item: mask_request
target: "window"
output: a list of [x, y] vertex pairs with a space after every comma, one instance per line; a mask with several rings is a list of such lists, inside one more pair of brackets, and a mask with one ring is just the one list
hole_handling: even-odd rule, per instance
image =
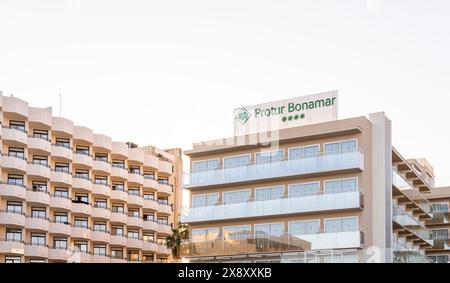
[[158, 198], [158, 204], [165, 205], [169, 205], [169, 201], [167, 197], [166, 198], [160, 197], [162, 198]]
[[94, 224], [93, 231], [99, 232], [103, 232], [105, 233], [107, 232], [106, 223], [104, 222], [95, 222]]
[[34, 164], [41, 165], [47, 167], [48, 167], [48, 158], [45, 156], [33, 155], [33, 159], [32, 163]]
[[93, 254], [99, 256], [106, 256], [106, 246], [104, 245], [94, 245]]
[[125, 169], [125, 161], [123, 160], [113, 160], [112, 163], [112, 167]]
[[67, 244], [67, 238], [58, 237], [54, 237], [53, 244], [53, 248], [56, 249], [67, 250], [68, 245]]
[[33, 191], [44, 192], [46, 193], [47, 191], [47, 182], [35, 181], [33, 181], [32, 184], [32, 189]]
[[59, 147], [63, 147], [65, 148], [70, 149], [70, 140], [68, 139], [56, 138], [55, 146]]
[[143, 198], [146, 200], [155, 200], [155, 196], [154, 193], [144, 193]]
[[192, 198], [192, 207], [204, 207], [213, 206], [217, 204], [219, 199], [219, 193], [209, 193], [211, 194], [193, 195]]
[[358, 230], [358, 218], [356, 217], [349, 217], [347, 218], [325, 219], [325, 233], [334, 233], [349, 232], [353, 232]]
[[88, 146], [77, 146], [75, 152], [77, 154], [83, 155], [90, 156], [90, 150]]
[[46, 238], [45, 234], [33, 234], [35, 233], [31, 234], [31, 245], [36, 246], [46, 246]]
[[140, 194], [140, 189], [138, 188], [129, 188], [128, 191], [128, 195], [139, 196]]
[[96, 153], [95, 158], [96, 161], [108, 162], [108, 156], [109, 155], [105, 154]]
[[333, 154], [351, 152], [355, 152], [357, 149], [357, 140], [355, 139], [356, 140], [340, 141], [332, 143], [328, 143], [324, 145], [326, 155], [327, 154]]
[[15, 157], [21, 159], [25, 159], [24, 150], [23, 148], [16, 148], [10, 147], [9, 150], [9, 154], [7, 154], [11, 157]]
[[259, 188], [255, 189], [256, 197], [256, 201], [264, 201], [271, 200], [280, 199], [283, 197], [284, 193], [284, 186], [275, 186], [277, 187]]
[[133, 174], [137, 174], [139, 175], [141, 171], [140, 168], [141, 167], [132, 166], [130, 167], [129, 168], [129, 173]]
[[158, 217], [157, 222], [158, 224], [165, 225], [169, 225], [169, 222], [167, 217]]
[[217, 227], [210, 227], [212, 228], [197, 229], [193, 229], [191, 233], [192, 237], [192, 242], [202, 242], [213, 241], [219, 238], [220, 229]]
[[339, 193], [352, 192], [357, 191], [358, 184], [358, 179], [356, 178], [347, 178], [349, 179], [344, 179], [328, 181], [325, 181], [325, 194], [334, 194]]
[[218, 159], [214, 159], [212, 160], [196, 161], [192, 163], [192, 171], [195, 172], [210, 171], [218, 169], [220, 165], [219, 166], [219, 161]]
[[89, 180], [89, 171], [85, 170], [76, 170], [75, 172], [75, 176], [73, 177], [81, 179]]
[[111, 251], [111, 257], [115, 259], [122, 259], [124, 258], [123, 254], [123, 250], [121, 249], [114, 249], [112, 250]]
[[111, 230], [112, 235], [117, 236], [124, 236], [124, 228], [121, 226], [112, 226], [112, 232]]
[[238, 191], [224, 192], [223, 195], [223, 200], [224, 204], [228, 204], [241, 203], [247, 202], [250, 198], [250, 190], [245, 190], [243, 191]]
[[249, 236], [251, 232], [251, 226], [247, 225], [243, 226], [236, 226], [224, 227], [223, 230], [223, 236], [225, 240], [232, 240], [247, 239]]
[[144, 172], [144, 178], [147, 179], [155, 180], [156, 176], [155, 178], [155, 172]]
[[6, 256], [5, 259], [5, 263], [10, 264], [17, 264], [21, 263], [21, 257], [16, 257]]
[[68, 214], [66, 213], [62, 213], [60, 212], [56, 213], [55, 211], [54, 215], [54, 219], [55, 223], [62, 223], [68, 225], [69, 223], [68, 218]]
[[169, 185], [169, 180], [168, 178], [164, 178], [160, 177], [158, 180], [158, 183], [161, 184]]
[[289, 222], [289, 234], [295, 236], [307, 235], [316, 234], [320, 233], [320, 220], [306, 220], [304, 221], [297, 221]]
[[167, 239], [165, 238], [157, 238], [157, 244], [160, 245], [166, 246], [167, 242]]
[[148, 212], [150, 213], [145, 213], [143, 216], [144, 221], [151, 221], [153, 222], [155, 218], [154, 215], [154, 213], [152, 212]]
[[291, 184], [288, 189], [290, 198], [297, 198], [301, 197], [317, 195], [320, 194], [320, 182], [312, 182], [314, 183], [295, 184]]
[[14, 129], [22, 132], [26, 132], [25, 126], [25, 122], [21, 121], [15, 121], [11, 120], [9, 123], [9, 127], [10, 129]]
[[95, 178], [94, 183], [96, 184], [103, 185], [107, 186], [108, 184], [108, 177], [106, 176], [95, 176]]
[[75, 241], [74, 244], [75, 251], [78, 251], [82, 253], [86, 253], [87, 255], [88, 251], [88, 247], [87, 242], [81, 241]]
[[49, 141], [48, 135], [48, 131], [44, 130], [40, 130], [37, 129], [33, 130], [33, 137], [36, 138], [44, 140]]
[[295, 148], [290, 148], [289, 151], [289, 158], [290, 160], [306, 158], [315, 156], [319, 155], [320, 150], [320, 146], [318, 145], [312, 145], [310, 146], [301, 147]]
[[118, 213], [124, 213], [124, 206], [122, 205], [113, 204], [112, 209], [113, 212]]
[[251, 155], [246, 155], [237, 156], [225, 157], [224, 160], [224, 167], [225, 169], [229, 168], [233, 168], [246, 166], [250, 164], [251, 162]]
[[31, 218], [47, 219], [46, 218], [46, 209], [44, 208], [32, 208], [31, 213]]
[[128, 255], [127, 260], [133, 262], [138, 262], [139, 260], [139, 251], [128, 251]]
[[271, 223], [267, 224], [258, 224], [254, 226], [255, 230], [255, 234], [257, 237], [260, 236], [268, 236], [279, 237], [283, 235], [284, 231], [284, 223]]
[[432, 203], [432, 212], [435, 213], [439, 214], [440, 213], [448, 213], [449, 211], [449, 203], [441, 202], [443, 203]]
[[30, 258], [29, 263], [46, 263], [45, 260], [41, 259], [43, 260], [39, 259], [31, 259]]
[[128, 209], [128, 216], [134, 218], [140, 218], [140, 214], [138, 209]]
[[267, 152], [256, 153], [256, 162], [257, 164], [270, 163], [278, 162], [282, 160], [284, 155], [284, 153], [282, 149], [279, 150]]
[[75, 200], [72, 202], [78, 203], [89, 204], [89, 200], [88, 195], [84, 194], [76, 194], [75, 196]]
[[75, 218], [75, 220], [74, 227], [78, 228], [82, 228], [87, 229], [88, 227], [88, 219], [86, 218]]
[[68, 193], [68, 189], [66, 188], [55, 188], [54, 195], [54, 197], [56, 197], [68, 199], [69, 197]]
[[107, 209], [107, 201], [103, 199], [96, 199], [94, 203], [94, 207], [99, 208]]
[[9, 213], [22, 214], [22, 203], [20, 202], [11, 202], [9, 201], [7, 202], [7, 206], [6, 210], [8, 214]]
[[8, 178], [7, 182], [9, 184], [7, 185], [12, 185], [17, 186], [24, 187], [24, 180], [22, 175], [10, 175], [9, 173]]
[[125, 190], [124, 185], [124, 183], [122, 182], [113, 182], [112, 185], [112, 190], [119, 191], [123, 191]]
[[139, 231], [137, 230], [129, 230], [128, 233], [128, 238], [131, 239], [139, 239]]
[[69, 173], [69, 164], [65, 163], [55, 163], [55, 170], [56, 172], [60, 172]]
[[155, 242], [155, 238], [154, 233], [144, 233], [143, 236], [143, 241], [153, 243]]
[[432, 229], [434, 230], [430, 230], [432, 237], [433, 240], [445, 240], [445, 241], [449, 240], [449, 230], [447, 229]]
[[22, 230], [20, 229], [6, 229], [6, 241], [13, 242], [22, 242]]

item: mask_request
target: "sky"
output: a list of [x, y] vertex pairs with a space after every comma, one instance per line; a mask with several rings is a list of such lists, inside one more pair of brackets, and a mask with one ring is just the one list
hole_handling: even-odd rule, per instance
[[179, 147], [188, 150], [193, 142], [231, 136], [233, 132], [233, 108], [338, 89], [340, 119], [366, 115], [383, 110], [393, 123], [393, 144], [406, 157], [426, 157], [435, 168], [438, 186], [449, 185], [450, 137], [448, 111], [450, 104], [450, 1], [446, 0], [191, 0], [39, 0], [0, 0], [0, 88], [5, 96], [12, 94], [30, 102], [30, 106], [53, 107], [54, 115], [59, 115], [59, 93], [63, 93], [61, 114], [79, 125], [87, 126], [118, 141], [133, 141], [141, 145], [152, 144], [162, 148]]

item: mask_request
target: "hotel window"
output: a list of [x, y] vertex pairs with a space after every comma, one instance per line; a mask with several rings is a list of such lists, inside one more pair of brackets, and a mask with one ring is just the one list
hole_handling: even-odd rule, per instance
[[294, 236], [305, 235], [317, 234], [320, 233], [320, 220], [306, 220], [304, 221], [297, 221], [289, 222], [289, 234]]
[[89, 205], [89, 199], [87, 194], [76, 194], [75, 196], [75, 200], [72, 202], [76, 203], [80, 203]]
[[137, 174], [139, 175], [141, 171], [140, 168], [141, 167], [133, 166], [129, 166], [129, 173], [133, 174]]
[[46, 219], [47, 217], [46, 213], [46, 209], [44, 208], [36, 208], [32, 207], [31, 214], [31, 218]]
[[192, 171], [195, 172], [199, 172], [210, 171], [218, 169], [220, 165], [219, 159], [214, 159], [212, 160], [196, 161], [192, 163]]
[[129, 207], [128, 212], [128, 216], [134, 218], [140, 218], [140, 214], [139, 209], [130, 209]]
[[77, 154], [83, 155], [90, 156], [90, 148], [87, 146], [77, 146], [75, 152]]
[[68, 139], [56, 138], [55, 142], [55, 146], [59, 147], [63, 147], [69, 149], [70, 149], [70, 140]]
[[448, 263], [450, 262], [449, 257], [449, 255], [440, 255], [438, 256], [430, 256], [429, 258], [431, 259], [432, 263]]
[[131, 239], [139, 239], [139, 231], [137, 230], [128, 230], [128, 238]]
[[48, 135], [48, 131], [44, 130], [39, 130], [35, 129], [37, 130], [33, 130], [33, 137], [36, 138], [44, 140], [49, 141]]
[[96, 184], [103, 185], [107, 186], [108, 184], [108, 177], [106, 176], [95, 176], [94, 183]]
[[108, 162], [108, 156], [109, 155], [105, 154], [96, 153], [95, 156], [95, 160], [98, 161]]
[[158, 217], [157, 222], [158, 224], [165, 225], [169, 225], [169, 222], [167, 217]]
[[448, 213], [449, 211], [449, 203], [441, 202], [443, 203], [432, 203], [432, 212], [437, 214], [442, 213]]
[[260, 236], [268, 236], [279, 237], [283, 235], [284, 231], [284, 223], [271, 223], [267, 224], [258, 224], [254, 226], [255, 232], [255, 236], [259, 237]]
[[153, 243], [155, 242], [155, 238], [154, 233], [144, 233], [143, 236], [143, 241]]
[[140, 189], [138, 188], [129, 188], [128, 191], [128, 195], [139, 196], [140, 196]]
[[161, 184], [169, 185], [169, 180], [170, 179], [161, 177], [159, 178], [158, 179], [158, 183]]
[[218, 204], [219, 197], [219, 193], [209, 193], [211, 194], [193, 195], [192, 198], [192, 207], [203, 207], [214, 206], [217, 204]]
[[332, 154], [350, 152], [355, 152], [357, 149], [357, 140], [350, 140], [346, 141], [341, 141], [332, 143], [328, 143], [324, 145], [326, 155], [327, 154]]
[[430, 230], [432, 237], [433, 240], [445, 240], [445, 241], [449, 240], [449, 230], [447, 229], [432, 229], [434, 230]]
[[69, 164], [65, 163], [55, 163], [55, 169], [54, 169], [56, 172], [60, 172], [69, 173]]
[[144, 172], [144, 178], [147, 179], [155, 180], [155, 172]]
[[244, 203], [249, 201], [250, 197], [250, 190], [246, 190], [242, 191], [238, 191], [224, 192], [223, 195], [223, 203], [226, 204]]
[[191, 233], [192, 238], [192, 242], [205, 242], [217, 240], [219, 238], [220, 230], [218, 227], [210, 227], [212, 228], [197, 229], [193, 229]]
[[69, 198], [68, 189], [66, 188], [55, 188], [54, 195], [54, 197], [63, 198], [68, 199]]
[[125, 191], [124, 183], [122, 182], [113, 182], [112, 185], [112, 190], [119, 191]]
[[107, 252], [106, 254], [106, 245], [94, 245], [93, 254], [99, 256], [106, 256]]
[[339, 193], [352, 192], [357, 191], [358, 184], [358, 179], [356, 178], [349, 178], [347, 179], [334, 180], [326, 181], [324, 182], [325, 190], [324, 188], [325, 194], [334, 194]]
[[157, 263], [168, 263], [168, 258], [166, 257], [158, 257], [157, 259]]
[[107, 232], [106, 223], [104, 222], [94, 222], [93, 231], [100, 232], [102, 232], [106, 233]]
[[37, 181], [33, 181], [32, 184], [32, 190], [34, 191], [45, 192], [46, 194], [47, 190], [47, 182]]
[[154, 193], [144, 193], [143, 198], [146, 200], [155, 200], [155, 196]]
[[264, 152], [256, 153], [256, 162], [257, 164], [272, 163], [281, 161], [283, 159], [284, 153], [282, 149], [276, 151]]
[[9, 123], [9, 127], [10, 129], [14, 129], [22, 132], [26, 132], [25, 126], [25, 122], [21, 121], [12, 121], [12, 119]]
[[153, 263], [154, 261], [154, 255], [143, 255], [143, 262], [148, 263]]
[[53, 243], [53, 247], [54, 249], [67, 250], [68, 245], [66, 244], [68, 243], [67, 238], [55, 237], [54, 238]]
[[125, 161], [123, 160], [113, 160], [112, 163], [112, 167], [125, 169]]
[[358, 230], [358, 218], [356, 217], [345, 217], [347, 218], [326, 219], [325, 220], [325, 233], [334, 233], [349, 232], [353, 232]]
[[277, 187], [260, 188], [256, 188], [255, 191], [256, 197], [256, 201], [264, 201], [271, 200], [280, 199], [283, 197], [284, 193], [284, 186], [275, 186]]
[[246, 166], [250, 164], [251, 162], [251, 155], [249, 154], [247, 155], [236, 156], [226, 157], [224, 159], [224, 168], [233, 168]]
[[46, 263], [45, 260], [41, 259], [31, 259], [30, 258], [29, 263]]
[[17, 264], [21, 263], [21, 257], [16, 257], [6, 256], [5, 259], [5, 263], [8, 264]]
[[103, 199], [95, 199], [94, 206], [94, 207], [99, 208], [107, 209], [107, 200]]
[[145, 213], [143, 216], [144, 221], [152, 221], [152, 223], [155, 219], [154, 213], [152, 212], [148, 212], [150, 213]]
[[320, 146], [318, 145], [311, 145], [313, 146], [309, 146], [294, 148], [290, 148], [289, 151], [289, 159], [292, 160], [297, 159], [301, 159], [315, 156], [319, 155], [320, 150]]
[[25, 159], [24, 150], [23, 148], [16, 148], [10, 147], [8, 151], [8, 156], [13, 157], [15, 157], [21, 159]]
[[22, 230], [20, 229], [6, 229], [6, 241], [11, 242], [22, 242]]
[[157, 238], [157, 244], [160, 245], [166, 246], [167, 242], [167, 239], [165, 238]]
[[44, 234], [33, 234], [35, 233], [31, 234], [31, 245], [36, 246], [46, 246], [46, 235]]
[[6, 212], [9, 213], [22, 214], [22, 203], [20, 202], [12, 202], [8, 201], [7, 204]]
[[312, 182], [314, 183], [294, 184], [289, 185], [288, 189], [290, 198], [297, 198], [301, 197], [317, 195], [320, 194], [320, 182]]
[[138, 262], [139, 260], [139, 251], [128, 251], [128, 255], [127, 260], [133, 262]]
[[117, 236], [124, 236], [124, 230], [123, 226], [112, 226], [111, 233], [112, 235]]
[[34, 164], [41, 165], [47, 167], [48, 167], [48, 160], [47, 156], [45, 156], [33, 155], [33, 159], [32, 163]]
[[169, 201], [167, 197], [163, 198], [165, 197], [160, 197], [162, 198], [158, 198], [158, 204], [165, 205], [169, 205]]
[[75, 241], [74, 244], [75, 251], [79, 251], [79, 252], [87, 254], [88, 252], [88, 246], [87, 242], [83, 241]]
[[115, 259], [122, 259], [124, 258], [123, 254], [123, 250], [121, 249], [112, 249], [111, 252], [111, 257]]
[[224, 240], [233, 240], [246, 239], [250, 236], [251, 232], [251, 227], [250, 225], [247, 225], [243, 226], [238, 226], [224, 227], [223, 230], [223, 234]]
[[75, 218], [74, 227], [79, 228], [89, 229], [88, 228], [88, 219], [86, 218], [77, 218], [79, 217]]
[[112, 211], [115, 213], [122, 213], [123, 215], [124, 211], [124, 206], [122, 205], [117, 204], [113, 204], [112, 207]]
[[69, 223], [68, 218], [68, 214], [64, 212], [60, 212], [56, 213], [55, 211], [54, 216], [54, 222], [57, 223], [62, 223], [68, 225]]
[[24, 187], [24, 180], [22, 175], [10, 175], [9, 173], [7, 183], [9, 185], [13, 185], [17, 186]]
[[89, 180], [89, 171], [87, 170], [76, 170], [75, 173], [75, 178], [83, 179], [88, 180]]

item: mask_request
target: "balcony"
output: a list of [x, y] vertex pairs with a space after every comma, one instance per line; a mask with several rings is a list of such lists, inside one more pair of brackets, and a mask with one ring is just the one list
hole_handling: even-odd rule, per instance
[[144, 178], [143, 175], [135, 173], [129, 173], [128, 178], [128, 183], [131, 184], [136, 184], [140, 186], [143, 186], [144, 182]]
[[185, 223], [190, 223], [223, 220], [273, 216], [279, 216], [295, 214], [316, 213], [341, 211], [358, 210], [363, 209], [364, 205], [364, 199], [362, 193], [357, 190], [350, 192], [327, 194], [321, 194], [309, 196], [305, 196], [296, 198], [285, 198], [263, 201], [251, 201], [242, 203], [230, 204], [225, 204], [213, 206], [190, 208], [185, 210], [181, 217], [181, 221]]
[[78, 153], [74, 153], [73, 159], [73, 163], [74, 165], [78, 165], [79, 167], [84, 169], [88, 169], [92, 168], [93, 164], [93, 160], [92, 156], [85, 154]]
[[114, 188], [111, 192], [111, 200], [118, 200], [123, 202], [127, 202], [128, 198], [128, 193], [122, 190], [114, 190]]
[[129, 204], [141, 207], [143, 207], [144, 202], [143, 197], [139, 195], [135, 195], [129, 194], [128, 197], [127, 201], [128, 203]]
[[171, 206], [167, 204], [159, 204], [158, 207], [158, 213], [161, 214], [169, 215], [172, 214], [173, 210], [172, 212], [172, 206]]
[[65, 137], [72, 137], [74, 133], [74, 127], [73, 122], [67, 119], [59, 117], [52, 117], [52, 132], [62, 136]]
[[161, 196], [170, 196], [172, 193], [172, 186], [167, 184], [158, 184], [158, 195]]
[[71, 223], [65, 222], [67, 223], [55, 222], [51, 222], [49, 226], [49, 233], [56, 235], [66, 236], [70, 236], [72, 232], [72, 228], [70, 224]]
[[393, 170], [393, 176], [394, 196], [397, 190], [397, 194], [403, 194], [406, 200], [400, 199], [400, 201], [404, 201], [408, 206], [408, 208], [413, 209], [417, 208], [422, 211], [422, 212], [427, 218], [431, 218], [431, 205], [429, 201], [425, 197], [421, 191], [415, 188], [410, 182], [410, 181], [395, 170]]
[[110, 245], [119, 246], [127, 246], [128, 240], [125, 236], [115, 235], [111, 235], [110, 238]]
[[170, 255], [172, 254], [171, 250], [165, 245], [158, 244], [158, 254], [165, 255], [169, 256]]
[[27, 173], [27, 161], [24, 157], [17, 156], [10, 154], [2, 154], [1, 163], [2, 170], [9, 170], [13, 172], [17, 172], [23, 174]]
[[449, 211], [436, 211], [438, 212], [433, 212], [433, 216], [431, 220], [427, 221], [426, 224], [431, 226], [434, 225], [446, 225], [450, 223], [449, 220]]
[[364, 235], [362, 231], [347, 231], [349, 232], [323, 233], [314, 234], [306, 235], [293, 235], [297, 238], [305, 241], [311, 243], [311, 250], [326, 250], [337, 249], [364, 248]]
[[86, 216], [91, 216], [92, 214], [92, 207], [90, 204], [82, 203], [72, 202], [72, 213]]
[[97, 242], [108, 243], [110, 242], [110, 234], [106, 231], [95, 231], [95, 229], [92, 233], [92, 236], [91, 241]]
[[26, 198], [26, 188], [23, 186], [16, 185], [12, 184], [6, 184], [0, 183], [0, 197], [3, 199], [8, 199], [13, 200], [24, 201]]
[[159, 167], [159, 159], [157, 157], [150, 155], [145, 155], [144, 160], [144, 167], [149, 168], [149, 169], [157, 171]]
[[123, 213], [116, 212], [112, 211], [111, 214], [111, 218], [110, 218], [112, 223], [114, 223], [127, 224], [128, 220], [128, 218], [127, 214]]
[[111, 212], [109, 209], [101, 207], [97, 207], [95, 205], [92, 209], [92, 218], [96, 218], [100, 219], [109, 220], [111, 217]]
[[84, 252], [78, 252], [75, 250], [76, 251], [71, 251], [68, 260], [69, 263], [91, 263], [91, 261], [92, 257], [90, 253]]
[[144, 252], [148, 252], [157, 253], [158, 251], [158, 245], [155, 243], [147, 241], [144, 241], [143, 244], [143, 248], [142, 248]]
[[20, 129], [18, 129], [11, 127], [3, 127], [2, 134], [2, 140], [7, 143], [13, 145], [13, 146], [26, 147], [28, 142], [28, 137], [27, 132]]
[[158, 223], [154, 221], [145, 220], [143, 223], [143, 230], [152, 231], [157, 232], [158, 230]]
[[91, 257], [91, 263], [110, 263], [110, 257], [109, 257], [106, 255], [99, 255], [93, 254]]
[[21, 119], [25, 119], [29, 116], [28, 115], [29, 112], [28, 103], [18, 98], [14, 97], [3, 96], [3, 112], [7, 113], [11, 113], [13, 117], [20, 117]]
[[43, 179], [50, 180], [51, 175], [50, 172], [51, 171], [49, 166], [37, 163], [29, 163], [27, 166], [27, 175], [33, 177]]
[[69, 250], [65, 249], [60, 249], [50, 248], [48, 251], [48, 258], [49, 260], [65, 262], [66, 261], [69, 259], [71, 253]]
[[79, 141], [81, 141], [88, 144], [92, 144], [94, 140], [93, 134], [93, 130], [86, 127], [80, 126], [74, 126], [73, 131], [73, 139]]
[[124, 181], [126, 181], [128, 178], [128, 172], [125, 168], [114, 166], [112, 166], [111, 171], [111, 177]]
[[107, 174], [107, 175], [111, 174], [112, 168], [111, 163], [101, 160], [95, 160], [94, 159], [92, 169], [93, 167], [93, 171], [98, 172], [102, 174]]
[[350, 172], [359, 172], [364, 170], [364, 156], [360, 151], [333, 154], [325, 154], [307, 158], [288, 160], [283, 160], [278, 162], [257, 164], [252, 164], [240, 167], [197, 172], [191, 172], [184, 180], [184, 188], [189, 189], [221, 185], [227, 185], [240, 183], [244, 184], [259, 180], [268, 180], [282, 178], [289, 178], [295, 176], [313, 176], [325, 173]]
[[112, 141], [110, 137], [100, 134], [94, 134], [93, 137], [93, 147], [100, 151], [104, 151], [111, 152], [112, 146]]
[[37, 137], [31, 137], [33, 136], [29, 137], [28, 138], [28, 147], [29, 151], [43, 152], [46, 155], [51, 153], [51, 144], [50, 140]]
[[53, 144], [51, 148], [51, 154], [53, 159], [67, 161], [72, 161], [73, 159], [73, 149], [68, 146], [64, 146]]
[[428, 246], [432, 246], [433, 242], [431, 238], [431, 234], [422, 222], [419, 221], [405, 211], [401, 208], [393, 205], [393, 223], [394, 231], [400, 236], [406, 237], [408, 240]]
[[100, 196], [108, 198], [111, 196], [111, 188], [106, 184], [99, 184], [93, 183], [92, 188], [92, 194], [98, 196]]
[[169, 162], [161, 160], [159, 160], [159, 167], [158, 171], [159, 175], [169, 176], [173, 174], [173, 165]]
[[172, 234], [172, 229], [171, 225], [163, 224], [158, 224], [158, 234], [162, 235], [166, 235], [167, 236]]
[[35, 218], [30, 217], [27, 217], [26, 220], [26, 226], [25, 226], [27, 230], [40, 231], [42, 231], [47, 232], [49, 229], [49, 219], [47, 218], [39, 218], [33, 217]]
[[45, 245], [34, 245], [28, 244], [25, 246], [25, 250], [24, 255], [27, 257], [44, 258], [48, 258], [48, 247]]
[[72, 227], [71, 236], [73, 238], [90, 240], [92, 236], [92, 230], [86, 227], [81, 227], [81, 226], [79, 227]]
[[143, 187], [149, 189], [151, 189], [155, 191], [158, 190], [159, 186], [158, 182], [154, 179], [144, 178], [144, 183]]
[[17, 255], [19, 256], [24, 255], [25, 249], [25, 243], [22, 241], [14, 241], [10, 240], [0, 239], [0, 254], [4, 254]]
[[26, 221], [26, 217], [24, 213], [12, 211], [4, 210], [0, 210], [0, 225], [10, 226], [19, 227], [25, 227]]
[[127, 159], [128, 157], [128, 146], [126, 143], [118, 142], [112, 142], [112, 152], [111, 154], [116, 157], [118, 157], [122, 159]]
[[439, 250], [450, 251], [450, 238], [448, 237], [436, 237], [434, 238], [433, 239], [433, 245], [431, 249], [434, 250]]
[[128, 215], [127, 226], [133, 227], [137, 227], [142, 228], [143, 226], [143, 219], [139, 217], [129, 216]]
[[91, 192], [92, 190], [92, 180], [87, 177], [77, 176], [76, 173], [72, 180], [72, 187], [78, 189], [82, 190], [86, 192]]
[[123, 258], [115, 257], [111, 257], [110, 262], [111, 263], [116, 264], [120, 264], [127, 263], [127, 259]]
[[182, 245], [182, 255], [189, 257], [221, 256], [224, 256], [258, 254], [294, 252], [301, 252], [310, 249], [311, 245], [309, 242], [305, 241], [289, 235], [288, 235], [278, 237], [272, 236], [255, 236], [241, 239], [231, 240], [220, 238], [215, 240], [203, 242], [193, 242]]
[[157, 201], [156, 201], [152, 199], [144, 199], [143, 202], [143, 208], [146, 209], [157, 211], [159, 206]]
[[48, 192], [44, 190], [27, 190], [27, 195], [26, 199], [28, 203], [33, 204], [41, 205], [45, 206], [49, 206], [50, 200], [50, 196]]
[[127, 248], [132, 249], [137, 249], [142, 250], [143, 246], [143, 241], [141, 239], [131, 238], [129, 237], [127, 241]]
[[55, 196], [51, 196], [50, 199], [50, 207], [53, 208], [62, 209], [60, 210], [70, 211], [72, 208], [72, 201], [68, 198], [59, 197]]
[[68, 172], [51, 170], [50, 178], [51, 182], [62, 186], [71, 186], [72, 184], [72, 175]]

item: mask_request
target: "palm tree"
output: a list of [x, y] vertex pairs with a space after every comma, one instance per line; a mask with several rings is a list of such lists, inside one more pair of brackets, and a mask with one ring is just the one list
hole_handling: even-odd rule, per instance
[[188, 225], [186, 224], [180, 224], [177, 228], [173, 229], [172, 230], [172, 235], [166, 237], [166, 242], [167, 248], [171, 249], [173, 257], [176, 259], [180, 259], [181, 257], [181, 246], [183, 242], [187, 240], [189, 236]]

